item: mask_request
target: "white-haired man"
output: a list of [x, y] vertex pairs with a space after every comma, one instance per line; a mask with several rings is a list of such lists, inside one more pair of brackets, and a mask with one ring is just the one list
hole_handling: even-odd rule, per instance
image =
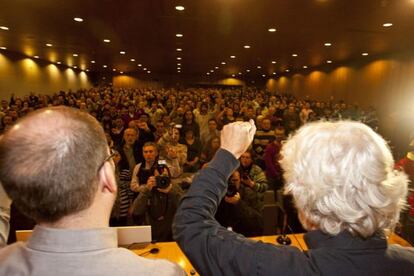
[[237, 160], [250, 144], [254, 136], [255, 126], [252, 122], [236, 123], [225, 126], [221, 135], [221, 148], [208, 166], [193, 180], [193, 184], [182, 201], [175, 218], [174, 231], [175, 238], [186, 255], [201, 275], [414, 275], [414, 249], [392, 245], [388, 245], [384, 233], [384, 229], [392, 229], [398, 219], [400, 211], [404, 204], [407, 191], [407, 179], [404, 174], [393, 170], [393, 159], [391, 153], [384, 140], [367, 126], [354, 122], [343, 122], [331, 123], [327, 122], [311, 123], [304, 126], [282, 147], [282, 165], [286, 182], [285, 192], [292, 194], [300, 215], [301, 222], [308, 231], [304, 238], [309, 250], [305, 253], [294, 247], [282, 247], [250, 240], [221, 226], [214, 219], [214, 214], [227, 189], [227, 178], [238, 165]]
[[113, 164], [103, 129], [93, 117], [81, 111], [65, 107], [55, 107], [35, 111], [26, 116], [3, 135], [0, 141], [0, 180], [5, 190], [21, 212], [33, 219], [38, 223], [27, 243], [15, 243], [0, 250], [0, 275], [159, 275], [183, 275], [183, 271], [176, 265], [163, 260], [155, 261], [142, 258], [125, 249], [117, 248], [117, 236], [116, 229], [108, 227], [112, 207], [116, 198], [117, 188]]

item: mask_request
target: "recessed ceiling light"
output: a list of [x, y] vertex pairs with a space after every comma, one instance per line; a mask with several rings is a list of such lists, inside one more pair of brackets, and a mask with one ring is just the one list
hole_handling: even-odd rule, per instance
[[39, 57], [40, 56], [37, 55], [33, 56], [34, 58], [38, 59]]
[[112, 70], [113, 71], [115, 71], [113, 72], [117, 71], [114, 67]]
[[146, 71], [148, 69], [144, 67], [143, 70]]
[[366, 56], [370, 55], [366, 52], [362, 53], [362, 56]]
[[1, 50], [6, 50], [8, 48], [4, 47], [0, 47]]
[[175, 9], [179, 11], [181, 11], [185, 10], [185, 7], [183, 6], [176, 6]]
[[330, 60], [325, 61], [329, 64], [333, 62]]
[[220, 68], [216, 66], [215, 69], [219, 69]]
[[305, 65], [301, 68], [306, 69], [309, 67]]
[[246, 49], [248, 49], [252, 47], [249, 45], [246, 45], [242, 46]]
[[73, 57], [78, 57], [78, 54], [74, 53], [76, 54], [73, 54]]
[[257, 66], [257, 69], [261, 69], [262, 67], [261, 66]]
[[215, 72], [213, 71], [215, 70], [210, 70], [211, 73]]
[[91, 63], [95, 63], [94, 59], [93, 61], [92, 59]]
[[240, 73], [239, 71], [238, 75], [242, 75], [241, 71]]
[[385, 27], [389, 27], [393, 26], [393, 23], [385, 23], [381, 26]]
[[44, 44], [48, 47], [50, 47], [54, 46], [50, 43]]
[[139, 67], [140, 67], [143, 65], [141, 64], [136, 65]]
[[123, 74], [125, 72], [121, 71], [120, 70], [120, 74]]
[[181, 38], [182, 36], [183, 38], [183, 34], [179, 33], [177, 33], [176, 36], [177, 37]]
[[147, 73], [150, 74], [152, 72], [148, 70]]
[[276, 72], [271, 73], [274, 75], [276, 75]]
[[290, 72], [290, 70], [288, 69], [286, 69], [285, 72]]
[[327, 43], [324, 43], [324, 46], [329, 47], [333, 45], [329, 42], [325, 42]]
[[205, 74], [210, 75], [210, 73], [208, 72]]
[[108, 39], [104, 39], [103, 42], [108, 43], [112, 42]]
[[78, 67], [77, 66], [73, 66], [73, 68], [77, 69]]
[[273, 61], [270, 63], [275, 64], [276, 64], [276, 61]]
[[235, 77], [235, 74], [230, 75], [233, 77]]
[[246, 72], [250, 72], [249, 68], [248, 70], [247, 68]]
[[177, 70], [181, 70], [181, 68], [179, 67], [177, 67]]
[[177, 73], [181, 73], [181, 71], [177, 71]]
[[10, 29], [8, 27], [4, 26], [0, 26], [0, 29], [3, 30], [7, 31]]
[[74, 19], [73, 17], [74, 21], [79, 22], [83, 22], [83, 19], [79, 17], [75, 17]]
[[182, 58], [180, 57], [175, 58], [178, 60], [182, 60]]
[[276, 32], [276, 28], [269, 28], [268, 31], [271, 32]]
[[220, 63], [223, 65], [227, 64], [223, 61], [223, 62]]
[[126, 52], [124, 51], [120, 51], [121, 56], [122, 55], [125, 55]]
[[299, 55], [295, 54], [292, 54], [292, 57], [297, 57]]
[[176, 51], [182, 51], [182, 49], [181, 48], [177, 48]]
[[60, 65], [62, 63], [60, 61], [56, 62], [56, 63]]
[[131, 62], [135, 62], [135, 59], [133, 58], [130, 59]]
[[84, 70], [87, 72], [89, 72], [89, 69]]
[[237, 57], [233, 55], [231, 56], [230, 57], [230, 58], [235, 59]]
[[107, 68], [107, 65], [103, 65], [103, 68]]
[[177, 63], [177, 66], [181, 66], [181, 63]]

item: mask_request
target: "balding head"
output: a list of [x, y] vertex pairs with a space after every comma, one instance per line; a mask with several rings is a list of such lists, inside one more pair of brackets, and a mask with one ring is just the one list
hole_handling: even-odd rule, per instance
[[6, 191], [19, 209], [25, 214], [39, 222], [54, 222], [67, 215], [75, 213], [85, 209], [91, 205], [97, 189], [97, 173], [108, 154], [108, 149], [103, 129], [100, 125], [92, 116], [78, 110], [65, 107], [44, 108], [31, 113], [8, 130], [0, 141], [0, 179]]

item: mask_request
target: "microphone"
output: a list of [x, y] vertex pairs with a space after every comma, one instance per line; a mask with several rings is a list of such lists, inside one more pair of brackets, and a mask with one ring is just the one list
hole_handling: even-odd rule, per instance
[[283, 245], [291, 245], [292, 241], [291, 240], [286, 234], [287, 219], [287, 215], [285, 211], [281, 208], [280, 209], [283, 213], [283, 218], [282, 231], [281, 235], [278, 236], [276, 240], [278, 244]]

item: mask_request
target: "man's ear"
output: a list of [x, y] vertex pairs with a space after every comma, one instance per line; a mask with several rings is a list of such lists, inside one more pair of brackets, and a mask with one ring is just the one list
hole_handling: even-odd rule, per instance
[[117, 185], [115, 177], [114, 170], [110, 162], [105, 162], [105, 164], [104, 164], [99, 172], [99, 186], [102, 191], [103, 192], [117, 193]]

